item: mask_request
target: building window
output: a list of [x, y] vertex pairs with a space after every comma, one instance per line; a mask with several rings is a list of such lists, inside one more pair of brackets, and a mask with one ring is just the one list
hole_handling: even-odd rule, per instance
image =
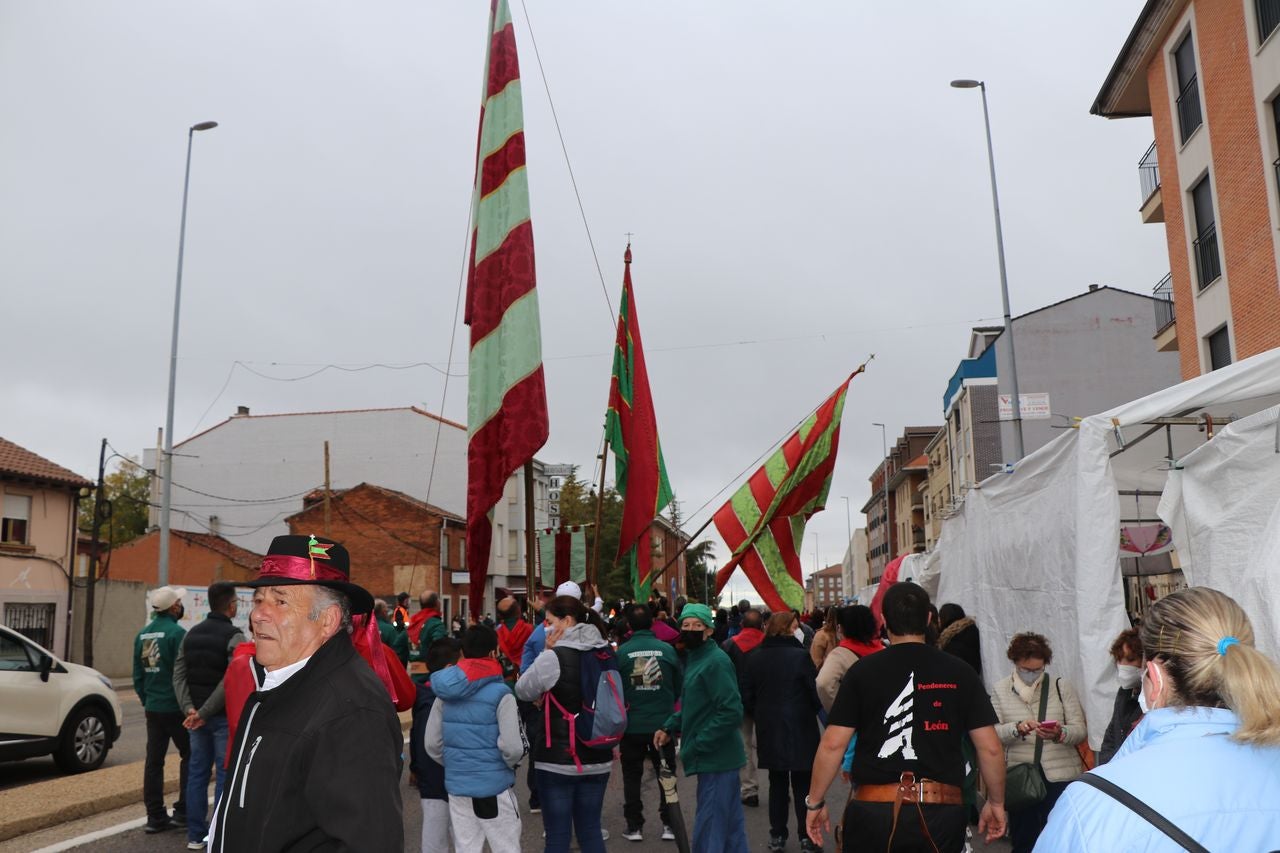
[[1280, 0], [1255, 0], [1255, 4], [1258, 29], [1258, 39], [1260, 44], [1267, 39], [1280, 23]]
[[1210, 179], [1206, 174], [1193, 188], [1191, 192], [1196, 236], [1193, 242], [1199, 288], [1202, 290], [1221, 276], [1221, 264], [1216, 229], [1216, 225]]
[[1209, 356], [1210, 370], [1217, 370], [1232, 363], [1228, 328], [1224, 326], [1206, 338]]
[[31, 496], [6, 494], [3, 500], [3, 515], [0, 519], [0, 543], [29, 545], [29, 524], [31, 509]]
[[1194, 131], [1200, 127], [1203, 122], [1199, 95], [1193, 43], [1189, 32], [1173, 53], [1178, 88], [1177, 107], [1182, 143], [1186, 142]]
[[51, 603], [10, 603], [4, 605], [4, 624], [12, 629], [46, 649], [52, 649], [54, 644], [56, 605]]

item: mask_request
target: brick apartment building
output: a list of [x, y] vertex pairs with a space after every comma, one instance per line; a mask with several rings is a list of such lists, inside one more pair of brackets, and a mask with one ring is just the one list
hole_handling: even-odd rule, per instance
[[[425, 588], [439, 591], [446, 619], [466, 611], [470, 594], [464, 560], [466, 530], [465, 519], [398, 491], [367, 483], [330, 494], [328, 537], [343, 543], [350, 555], [352, 581], [363, 586], [377, 598], [392, 600], [399, 591], [409, 592], [415, 601]], [[324, 502], [322, 492], [307, 495], [303, 510], [285, 519], [292, 533], [301, 535], [324, 534]], [[485, 602], [484, 612], [493, 612], [493, 602]]]
[[1277, 256], [1280, 252], [1280, 40], [1280, 6], [1273, 0], [1152, 0], [1144, 5], [1090, 111], [1107, 118], [1151, 117], [1156, 140], [1139, 163], [1142, 221], [1165, 224], [1170, 270], [1156, 288], [1160, 326], [1155, 346], [1179, 353], [1182, 378], [1189, 378], [1280, 345], [1280, 290], [1277, 283]]
[[824, 608], [842, 603], [845, 596], [842, 565], [836, 564], [820, 570], [812, 574], [808, 581], [811, 602], [814, 607]]
[[[861, 510], [867, 517], [868, 560], [871, 584], [878, 582], [887, 564], [896, 557], [924, 547], [924, 499], [920, 489], [927, 479], [927, 458], [925, 450], [942, 426], [912, 427], [908, 426], [890, 449], [888, 458], [878, 465], [870, 478], [872, 495]], [[885, 511], [885, 475], [888, 475], [888, 512]]]

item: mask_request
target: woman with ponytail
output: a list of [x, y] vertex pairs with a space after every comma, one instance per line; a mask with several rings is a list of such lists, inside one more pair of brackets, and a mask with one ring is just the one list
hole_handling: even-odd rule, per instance
[[1108, 764], [1084, 775], [1061, 796], [1035, 849], [1039, 852], [1153, 850], [1267, 851], [1280, 849], [1280, 669], [1256, 648], [1254, 632], [1248, 617], [1235, 601], [1217, 590], [1199, 587], [1177, 591], [1151, 606], [1141, 630], [1144, 658], [1139, 699], [1145, 715]]

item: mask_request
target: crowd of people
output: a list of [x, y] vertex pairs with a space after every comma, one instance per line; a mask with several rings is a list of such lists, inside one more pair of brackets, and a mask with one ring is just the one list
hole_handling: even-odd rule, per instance
[[[1275, 850], [1280, 844], [1280, 670], [1255, 647], [1252, 624], [1232, 598], [1204, 587], [1178, 591], [1151, 605], [1141, 625], [1120, 634], [1111, 646], [1117, 689], [1112, 719], [1091, 724], [1102, 750], [1093, 753], [1078, 686], [1054, 670], [1051, 639], [1027, 630], [1006, 645], [1007, 670], [983, 675], [978, 622], [955, 603], [935, 607], [921, 587], [901, 582], [888, 587], [876, 611], [857, 604], [804, 614], [739, 604], [718, 610], [690, 600], [606, 603], [569, 581], [525, 610], [513, 596], [495, 602], [495, 619], [448, 624], [435, 591], [380, 602], [350, 580], [349, 558], [341, 545], [318, 537], [282, 536], [274, 541], [255, 582], [249, 638], [235, 627], [236, 591], [230, 583], [209, 587], [209, 616], [185, 633], [178, 590], [152, 590], [153, 618], [135, 640], [134, 684], [147, 716], [144, 792], [148, 834], [184, 826], [191, 850], [403, 850], [402, 735], [396, 712], [413, 709], [408, 751], [410, 788], [420, 795], [423, 851], [520, 851], [524, 821], [539, 816], [547, 853], [604, 851], [610, 835], [601, 823], [609, 780], [617, 760], [623, 790], [624, 844], [688, 842], [694, 853], [742, 853], [763, 841], [769, 851], [821, 851], [834, 828], [838, 850], [959, 852], [977, 836], [1009, 839], [1013, 853], [1134, 849]], [[668, 783], [649, 805], [643, 799], [645, 773], [667, 781], [680, 772], [695, 781], [693, 827], [688, 831]], [[162, 766], [170, 742], [179, 749], [182, 781], [171, 812], [164, 803]], [[745, 810], [759, 808], [764, 777], [769, 837], [749, 840]], [[825, 800], [832, 786], [849, 785], [843, 812], [833, 819]], [[216, 781], [213, 813], [205, 806], [211, 774]], [[522, 764], [529, 800], [515, 794]]]

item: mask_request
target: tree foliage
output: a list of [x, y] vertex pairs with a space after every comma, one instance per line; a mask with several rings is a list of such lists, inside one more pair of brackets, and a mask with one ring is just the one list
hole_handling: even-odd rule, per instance
[[[103, 505], [99, 535], [104, 548], [119, 546], [145, 533], [147, 529], [150, 500], [150, 474], [133, 460], [124, 460], [115, 470], [105, 474], [103, 486]], [[87, 535], [93, 535], [93, 513], [95, 502], [92, 496], [79, 502], [78, 530]]]

